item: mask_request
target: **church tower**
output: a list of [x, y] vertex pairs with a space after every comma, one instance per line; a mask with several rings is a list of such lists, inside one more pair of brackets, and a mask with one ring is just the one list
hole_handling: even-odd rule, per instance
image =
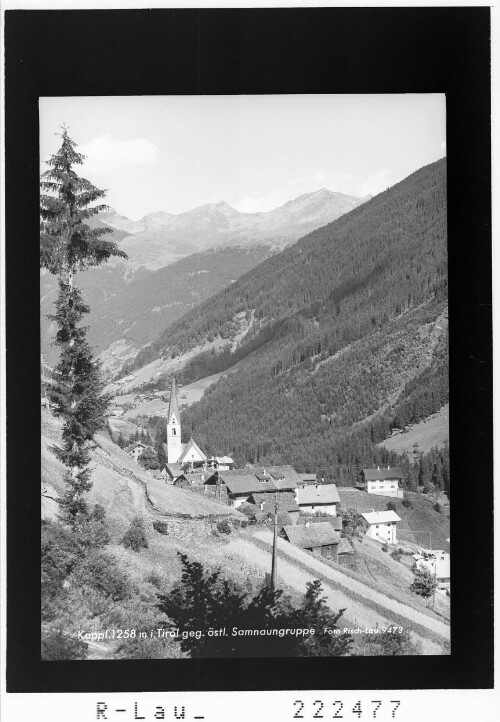
[[175, 382], [175, 377], [173, 374], [172, 379], [170, 399], [167, 420], [167, 435], [168, 463], [176, 463], [180, 457], [182, 452], [181, 439], [181, 430], [180, 415], [178, 406]]

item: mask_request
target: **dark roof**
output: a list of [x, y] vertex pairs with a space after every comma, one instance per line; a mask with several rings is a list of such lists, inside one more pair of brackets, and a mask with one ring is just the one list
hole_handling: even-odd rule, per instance
[[182, 466], [180, 464], [174, 463], [168, 463], [164, 466], [168, 474], [173, 478], [175, 478], [183, 474]]
[[142, 446], [143, 448], [147, 448], [148, 446], [146, 443], [139, 440], [126, 447], [125, 451], [129, 452], [130, 451], [131, 451], [138, 446]]
[[404, 474], [401, 467], [391, 467], [393, 468], [381, 467], [383, 468], [367, 469], [363, 469], [364, 478], [368, 481], [391, 479], [403, 479], [405, 475]]
[[308, 483], [315, 483], [316, 479], [316, 474], [308, 474], [298, 473], [299, 477], [301, 478], [302, 482]]
[[336, 504], [340, 503], [340, 498], [335, 484], [313, 484], [298, 489], [298, 501], [299, 505], [332, 504]]
[[[266, 470], [273, 478], [280, 488], [297, 488], [302, 483], [302, 479], [292, 466], [288, 465], [282, 465], [280, 466], [275, 466], [267, 468]], [[285, 481], [278, 481], [282, 479]]]
[[[219, 473], [220, 477], [232, 494], [249, 494], [255, 491], [265, 491], [271, 482], [259, 482], [255, 475], [250, 473], [242, 474], [234, 474], [230, 471], [220, 471]], [[270, 488], [269, 491], [274, 491], [274, 488]]]
[[347, 538], [341, 538], [340, 541], [338, 548], [338, 554], [355, 554], [354, 550], [352, 546]]
[[[299, 508], [295, 500], [293, 493], [289, 492], [280, 492], [277, 499], [278, 503], [278, 512], [285, 511], [299, 511]], [[274, 513], [275, 503], [276, 501], [275, 496], [268, 493], [255, 492], [251, 495], [255, 504], [259, 506], [262, 502], [264, 505], [263, 510], [265, 511]]]
[[302, 548], [308, 549], [331, 544], [338, 544], [340, 541], [340, 536], [329, 522], [312, 524], [308, 527], [304, 525], [285, 526], [284, 530], [287, 537], [291, 543]]
[[305, 516], [301, 515], [298, 519], [298, 524], [304, 525], [308, 522], [317, 524], [320, 523], [330, 523], [336, 531], [342, 531], [342, 518], [339, 516], [335, 516], [327, 517], [323, 516], [319, 517], [311, 516]]
[[176, 390], [175, 381], [175, 375], [172, 375], [171, 391], [168, 411], [167, 418], [167, 423], [170, 423], [171, 418], [174, 413], [178, 424], [180, 422], [180, 415], [178, 406]]

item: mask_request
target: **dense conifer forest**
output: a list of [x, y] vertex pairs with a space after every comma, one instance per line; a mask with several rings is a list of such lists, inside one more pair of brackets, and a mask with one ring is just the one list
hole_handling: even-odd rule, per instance
[[[403, 428], [438, 411], [448, 400], [446, 163], [443, 159], [423, 169], [338, 220], [306, 236], [294, 246], [270, 258], [168, 328], [161, 338], [136, 359], [135, 367], [161, 354], [172, 357], [218, 335], [229, 340], [225, 347], [198, 355], [185, 368], [180, 379], [185, 384], [244, 362], [207, 390], [201, 401], [183, 412], [183, 437], [194, 436], [199, 444], [214, 454], [230, 453], [239, 464], [290, 464], [302, 472], [319, 471], [324, 478], [342, 485], [355, 484], [361, 468], [379, 463], [405, 466], [409, 488], [431, 485], [426, 480], [434, 475], [437, 489], [449, 486], [447, 449], [411, 459], [375, 446], [389, 436], [393, 427]], [[236, 346], [229, 342], [238, 330], [242, 311], [251, 327]]]
[[[320, 353], [325, 359], [353, 341], [362, 338], [399, 315], [434, 297], [441, 301], [447, 298], [446, 214], [446, 163], [443, 159], [416, 172], [403, 181], [333, 222], [304, 237], [293, 246], [268, 259], [241, 277], [238, 281], [188, 313], [172, 325], [152, 344], [143, 350], [123, 371], [129, 371], [140, 367], [161, 355], [174, 356], [214, 337], [231, 338], [239, 329], [237, 314], [254, 310], [254, 321], [244, 344], [258, 336], [263, 327], [278, 322], [274, 330], [281, 335], [284, 329], [294, 341], [283, 361], [283, 369]], [[251, 343], [247, 352], [254, 350]]]

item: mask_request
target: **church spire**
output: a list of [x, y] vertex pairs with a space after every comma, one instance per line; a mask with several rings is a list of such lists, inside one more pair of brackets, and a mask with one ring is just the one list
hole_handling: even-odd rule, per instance
[[168, 463], [177, 463], [182, 453], [180, 416], [177, 399], [175, 380], [175, 376], [172, 374], [172, 379], [170, 399], [167, 420], [167, 452]]
[[175, 380], [175, 376], [173, 373], [172, 377], [171, 390], [169, 406], [167, 419], [167, 423], [171, 423], [172, 415], [175, 415], [176, 422], [180, 424], [180, 415], [178, 406], [176, 389]]

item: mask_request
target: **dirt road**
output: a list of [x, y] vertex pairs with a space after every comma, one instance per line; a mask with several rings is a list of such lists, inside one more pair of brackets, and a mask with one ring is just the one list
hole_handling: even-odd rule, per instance
[[[306, 552], [279, 539], [278, 577], [285, 584], [304, 594], [307, 582], [318, 578], [322, 580], [324, 595], [332, 609], [346, 608], [345, 616], [356, 626], [365, 627], [388, 626], [392, 624], [399, 624], [410, 627], [415, 633], [415, 637], [421, 642], [424, 654], [442, 654], [442, 644], [450, 638], [450, 627], [446, 623], [375, 591], [368, 586], [324, 564]], [[232, 538], [229, 549], [263, 570], [269, 571], [272, 535], [269, 530], [255, 532], [254, 539]]]

